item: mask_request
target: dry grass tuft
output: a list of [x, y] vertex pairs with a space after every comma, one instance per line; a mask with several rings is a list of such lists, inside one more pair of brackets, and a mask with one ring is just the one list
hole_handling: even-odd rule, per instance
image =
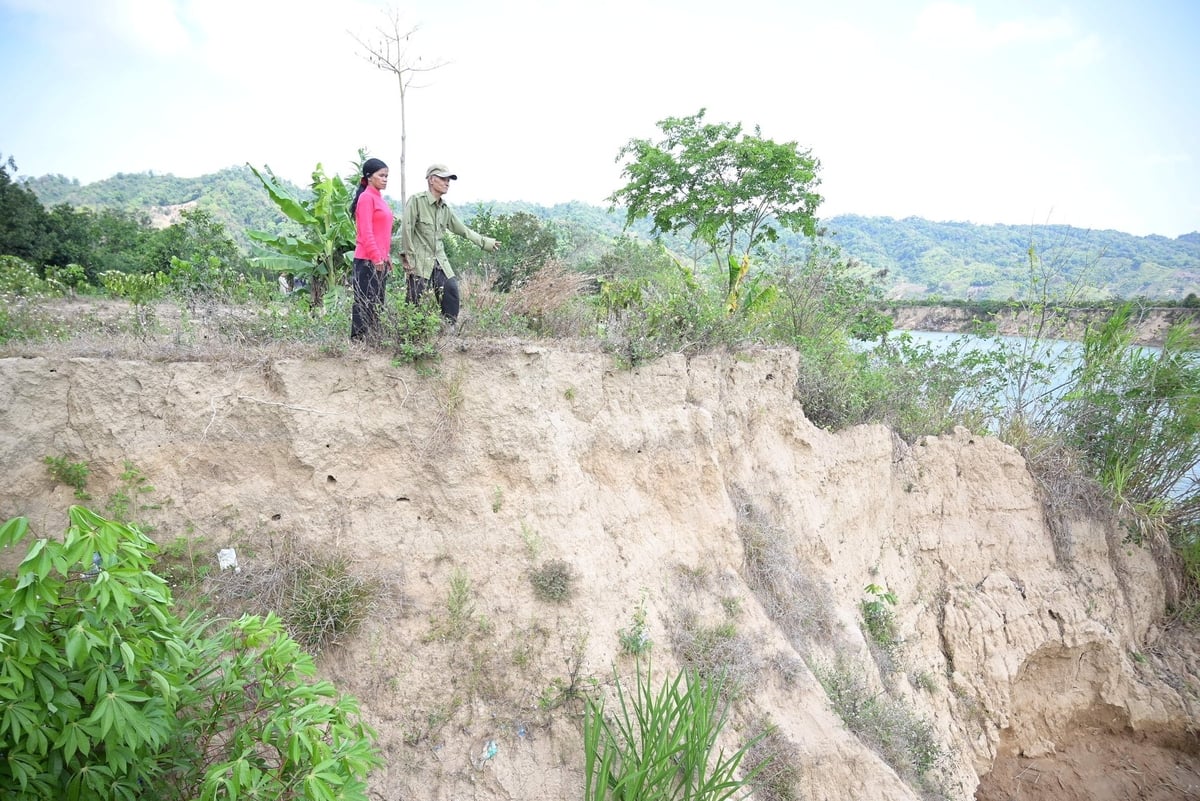
[[748, 772], [761, 768], [751, 782], [756, 798], [762, 801], [797, 801], [801, 798], [799, 785], [801, 780], [801, 753], [799, 748], [771, 722], [769, 716], [753, 721], [747, 734], [751, 740], [758, 739], [748, 751], [744, 763], [744, 769]]
[[747, 583], [769, 616], [797, 649], [806, 650], [814, 642], [828, 642], [837, 631], [832, 589], [824, 582], [811, 576], [802, 569], [786, 531], [769, 523], [761, 512], [746, 501], [738, 504], [738, 533], [743, 542], [744, 554], [743, 573]]
[[695, 610], [684, 607], [668, 627], [672, 648], [681, 665], [696, 672], [701, 677], [712, 682], [724, 678], [723, 691], [732, 699], [737, 699], [757, 685], [762, 662], [758, 656], [759, 648], [731, 622], [727, 621], [714, 625], [707, 625], [701, 622]]
[[227, 570], [214, 575], [210, 581], [210, 596], [236, 608], [236, 612], [263, 615], [273, 612], [279, 616], [291, 636], [307, 650], [314, 654], [337, 644], [383, 605], [392, 610], [402, 609], [408, 604], [402, 592], [403, 577], [353, 563], [349, 556], [332, 549], [304, 546], [290, 536], [271, 541], [270, 556], [245, 560], [238, 572]]

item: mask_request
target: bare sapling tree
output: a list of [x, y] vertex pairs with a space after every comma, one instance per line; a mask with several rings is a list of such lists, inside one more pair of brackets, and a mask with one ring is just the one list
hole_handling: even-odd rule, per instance
[[448, 62], [440, 61], [422, 64], [422, 57], [413, 55], [410, 49], [410, 38], [419, 30], [419, 26], [406, 27], [402, 22], [400, 12], [394, 8], [386, 13], [387, 23], [376, 28], [375, 34], [369, 43], [353, 33], [351, 35], [366, 52], [365, 59], [379, 69], [392, 73], [397, 78], [400, 96], [401, 131], [400, 138], [400, 202], [402, 206], [406, 201], [406, 102], [409, 89], [422, 88], [414, 82], [418, 76], [444, 66]]

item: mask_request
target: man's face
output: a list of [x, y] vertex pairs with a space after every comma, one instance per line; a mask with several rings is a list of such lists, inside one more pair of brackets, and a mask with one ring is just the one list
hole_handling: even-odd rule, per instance
[[429, 182], [430, 190], [435, 194], [439, 196], [443, 195], [448, 191], [450, 184], [450, 179], [446, 177], [442, 177], [434, 175], [429, 177]]

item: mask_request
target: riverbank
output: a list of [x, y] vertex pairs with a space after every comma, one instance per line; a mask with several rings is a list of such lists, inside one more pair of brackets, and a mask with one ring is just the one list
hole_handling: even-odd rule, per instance
[[[987, 310], [952, 306], [896, 306], [887, 310], [895, 328], [903, 330], [933, 331], [947, 333], [974, 333], [980, 324], [995, 324], [997, 333], [1009, 336], [1024, 336], [1036, 328], [1035, 320], [1028, 311], [1016, 309]], [[1168, 330], [1176, 322], [1187, 322], [1200, 331], [1200, 310], [1193, 308], [1171, 307], [1145, 307], [1136, 314], [1137, 344], [1160, 346]], [[1088, 327], [1103, 322], [1112, 313], [1110, 308], [1074, 308], [1055, 313], [1056, 321], [1048, 325], [1045, 336], [1062, 339], [1081, 340]]]

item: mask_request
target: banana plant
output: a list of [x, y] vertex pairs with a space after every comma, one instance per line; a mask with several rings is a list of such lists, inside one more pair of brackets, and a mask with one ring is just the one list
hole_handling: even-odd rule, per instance
[[310, 287], [311, 307], [321, 309], [326, 290], [347, 275], [349, 260], [347, 254], [353, 251], [355, 240], [355, 225], [349, 214], [350, 189], [346, 181], [337, 175], [327, 176], [319, 162], [312, 173], [311, 199], [299, 199], [293, 196], [267, 165], [262, 172], [248, 164], [275, 204], [286, 217], [301, 227], [303, 235], [247, 231], [249, 238], [262, 245], [268, 252], [250, 259], [257, 266], [305, 279]]
[[734, 255], [728, 255], [728, 273], [725, 305], [726, 313], [731, 315], [739, 311], [745, 314], [750, 314], [770, 304], [777, 295], [777, 288], [768, 281], [764, 281], [761, 272], [747, 280], [751, 264], [750, 254], [744, 254], [740, 260]]

